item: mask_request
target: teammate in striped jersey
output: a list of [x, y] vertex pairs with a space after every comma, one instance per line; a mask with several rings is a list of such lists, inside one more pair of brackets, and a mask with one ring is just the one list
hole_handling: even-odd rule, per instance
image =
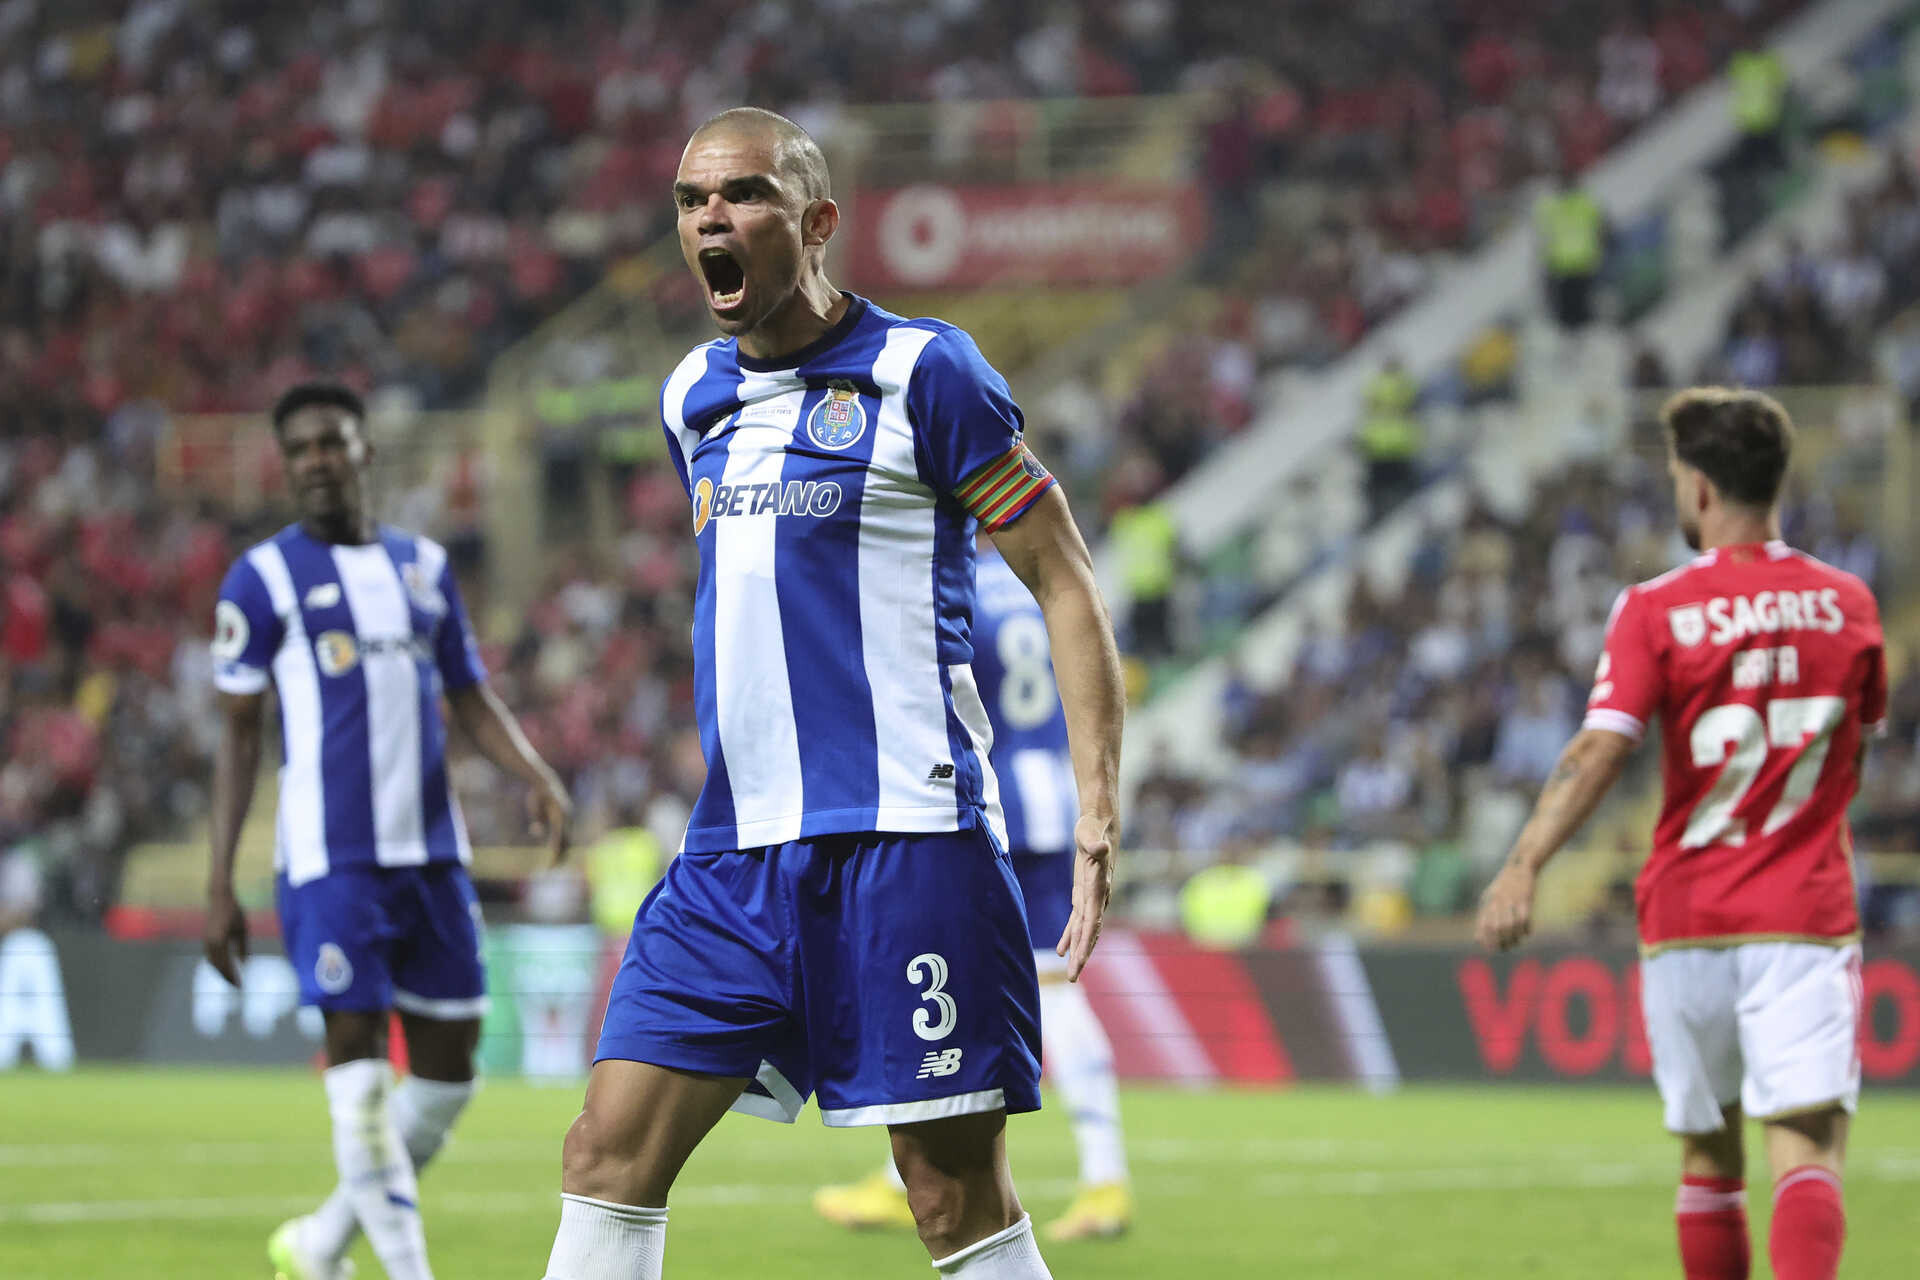
[[[1117, 1086], [1110, 1042], [1082, 988], [1065, 980], [1065, 962], [1052, 950], [1071, 913], [1073, 827], [1076, 815], [1067, 726], [1050, 657], [1044, 615], [1026, 587], [988, 543], [978, 561], [973, 667], [992, 729], [991, 766], [1000, 783], [1008, 841], [1026, 909], [1039, 979], [1044, 1064], [1069, 1108], [1079, 1157], [1081, 1191], [1063, 1217], [1049, 1225], [1047, 1235], [1056, 1240], [1118, 1237], [1131, 1225], [1132, 1203], [1120, 1123]], [[898, 1170], [889, 1167], [857, 1183], [821, 1188], [814, 1196], [815, 1208], [830, 1221], [856, 1229], [914, 1225]]]
[[725, 338], [694, 349], [665, 382], [661, 402], [669, 455], [687, 489], [700, 561], [693, 630], [696, 709], [708, 771], [679, 855], [640, 911], [614, 987], [584, 1106], [563, 1146], [563, 1213], [546, 1274], [553, 1280], [653, 1280], [660, 1275], [668, 1191], [689, 1153], [728, 1109], [790, 1121], [813, 1091], [828, 1125], [887, 1125], [921, 1238], [942, 1274], [972, 1280], [1034, 1280], [1048, 1275], [1005, 1164], [1005, 1115], [1038, 1107], [1038, 988], [1023, 906], [1007, 848], [985, 709], [971, 669], [975, 533], [985, 530], [1040, 602], [1059, 672], [1078, 793], [1071, 917], [1056, 944], [1075, 978], [1091, 953], [1111, 884], [1122, 692], [1117, 654], [1087, 553], [1057, 485], [1022, 444], [1022, 419], [1003, 381], [964, 332], [937, 320], [904, 320], [827, 282], [824, 251], [839, 222], [819, 148], [794, 124], [770, 113], [738, 108], [695, 130], [674, 185], [683, 253]]
[[[323, 1010], [338, 1189], [316, 1212], [282, 1225], [269, 1243], [269, 1258], [282, 1280], [332, 1280], [352, 1274], [344, 1252], [362, 1229], [392, 1280], [425, 1280], [431, 1275], [415, 1195], [415, 1172], [434, 1155], [473, 1091], [473, 1055], [486, 1002], [478, 901], [465, 869], [471, 851], [446, 771], [441, 695], [482, 755], [529, 784], [534, 817], [557, 858], [565, 852], [571, 810], [564, 789], [491, 691], [444, 550], [430, 539], [374, 523], [368, 511], [368, 472], [373, 452], [359, 398], [343, 387], [306, 383], [282, 396], [271, 417], [300, 521], [246, 552], [229, 571], [218, 598], [213, 652], [224, 721], [214, 774], [207, 959], [236, 986], [248, 936], [232, 887], [233, 860], [258, 771], [268, 686], [277, 693], [283, 738], [275, 851], [279, 911], [287, 953], [300, 978], [302, 1002]], [[387, 1064], [386, 1027], [395, 1008], [402, 1019], [412, 1073], [395, 1083]]]

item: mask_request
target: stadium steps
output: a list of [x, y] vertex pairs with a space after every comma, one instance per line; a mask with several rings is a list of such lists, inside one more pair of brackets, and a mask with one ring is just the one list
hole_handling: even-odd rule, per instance
[[[1528, 326], [1526, 355], [1520, 364], [1522, 403], [1516, 413], [1496, 407], [1477, 411], [1462, 432], [1474, 445], [1462, 466], [1371, 528], [1336, 547], [1334, 554], [1302, 575], [1237, 636], [1237, 662], [1258, 684], [1269, 687], [1286, 679], [1300, 638], [1309, 622], [1336, 623], [1357, 572], [1364, 572], [1391, 591], [1420, 540], [1455, 527], [1465, 511], [1468, 483], [1512, 513], [1524, 509], [1534, 477], [1558, 463], [1564, 453], [1564, 435], [1556, 429], [1599, 397], [1613, 414], [1626, 413], [1626, 354], [1640, 343], [1670, 354], [1672, 360], [1695, 362], [1723, 331], [1727, 315], [1750, 281], [1779, 262], [1789, 236], [1814, 237], [1843, 217], [1847, 196], [1884, 173], [1885, 154], [1827, 158], [1805, 200], [1776, 212], [1758, 231], [1670, 291], [1668, 299], [1624, 333], [1595, 330], [1576, 350], [1562, 347], [1544, 322]], [[1132, 714], [1129, 731], [1134, 748], [1123, 763], [1123, 783], [1130, 783], [1158, 745], [1203, 773], [1218, 774], [1230, 763], [1218, 741], [1216, 705], [1228, 665], [1224, 656], [1215, 656], [1186, 671]], [[1314, 456], [1312, 473], [1266, 493], [1263, 510], [1272, 521], [1273, 495], [1323, 485], [1349, 453], [1341, 438]], [[1918, 110], [1897, 131], [1908, 137], [1920, 116]]]
[[[1298, 380], [1296, 392], [1170, 489], [1167, 496], [1190, 552], [1202, 558], [1265, 514], [1273, 494], [1283, 492], [1294, 477], [1315, 466], [1330, 445], [1349, 437], [1358, 414], [1363, 384], [1393, 353], [1420, 379], [1447, 367], [1471, 337], [1505, 314], [1529, 309], [1536, 291], [1533, 234], [1524, 217], [1493, 241], [1448, 272], [1434, 288], [1320, 376]], [[1606, 157], [1585, 182], [1617, 225], [1628, 225], [1669, 196], [1677, 183], [1726, 151], [1734, 139], [1728, 84], [1723, 75], [1698, 89]], [[1827, 0], [1786, 23], [1772, 42], [1797, 85], [1821, 75], [1883, 23], [1904, 10], [1904, 0]], [[1102, 584], [1116, 600], [1122, 595], [1115, 558], [1105, 546], [1097, 554]]]

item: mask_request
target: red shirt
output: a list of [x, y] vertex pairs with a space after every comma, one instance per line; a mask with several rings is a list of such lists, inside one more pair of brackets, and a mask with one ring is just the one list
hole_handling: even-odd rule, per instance
[[1616, 603], [1584, 725], [1639, 739], [1656, 713], [1662, 723], [1664, 804], [1636, 893], [1641, 941], [1648, 948], [1770, 939], [1843, 940], [1859, 931], [1845, 811], [1858, 786], [1858, 748], [1885, 720], [1887, 695], [1882, 632], [1876, 602], [1862, 581], [1776, 542], [1719, 548], [1674, 571], [1624, 591]]

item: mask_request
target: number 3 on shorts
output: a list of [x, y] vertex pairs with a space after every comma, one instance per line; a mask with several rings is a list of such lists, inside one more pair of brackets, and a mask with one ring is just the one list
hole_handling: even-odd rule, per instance
[[938, 1010], [937, 1020], [923, 1007], [914, 1009], [912, 1021], [916, 1035], [925, 1040], [938, 1041], [951, 1033], [957, 1022], [957, 1009], [954, 999], [944, 990], [949, 974], [948, 964], [942, 954], [924, 953], [909, 961], [906, 970], [908, 981], [918, 987], [923, 981], [927, 984], [921, 995], [921, 1000], [932, 1002]]

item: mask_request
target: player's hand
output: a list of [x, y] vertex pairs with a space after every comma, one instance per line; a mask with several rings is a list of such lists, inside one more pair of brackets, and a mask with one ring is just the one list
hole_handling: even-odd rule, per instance
[[209, 902], [203, 940], [205, 956], [210, 965], [230, 984], [238, 988], [241, 984], [239, 965], [248, 958], [248, 936], [245, 916], [231, 893], [214, 895]]
[[1487, 949], [1505, 951], [1517, 945], [1526, 938], [1531, 928], [1531, 917], [1536, 880], [1535, 873], [1524, 866], [1509, 864], [1502, 869], [1483, 893], [1476, 922], [1475, 935], [1478, 942]]
[[558, 866], [565, 860], [571, 841], [572, 803], [559, 779], [549, 771], [530, 791], [528, 798], [529, 826], [531, 834], [546, 841], [550, 866]]
[[1112, 893], [1114, 864], [1114, 839], [1117, 832], [1117, 821], [1110, 817], [1083, 814], [1076, 824], [1071, 912], [1069, 920], [1056, 947], [1056, 953], [1067, 960], [1069, 981], [1077, 981], [1098, 941], [1103, 917]]

